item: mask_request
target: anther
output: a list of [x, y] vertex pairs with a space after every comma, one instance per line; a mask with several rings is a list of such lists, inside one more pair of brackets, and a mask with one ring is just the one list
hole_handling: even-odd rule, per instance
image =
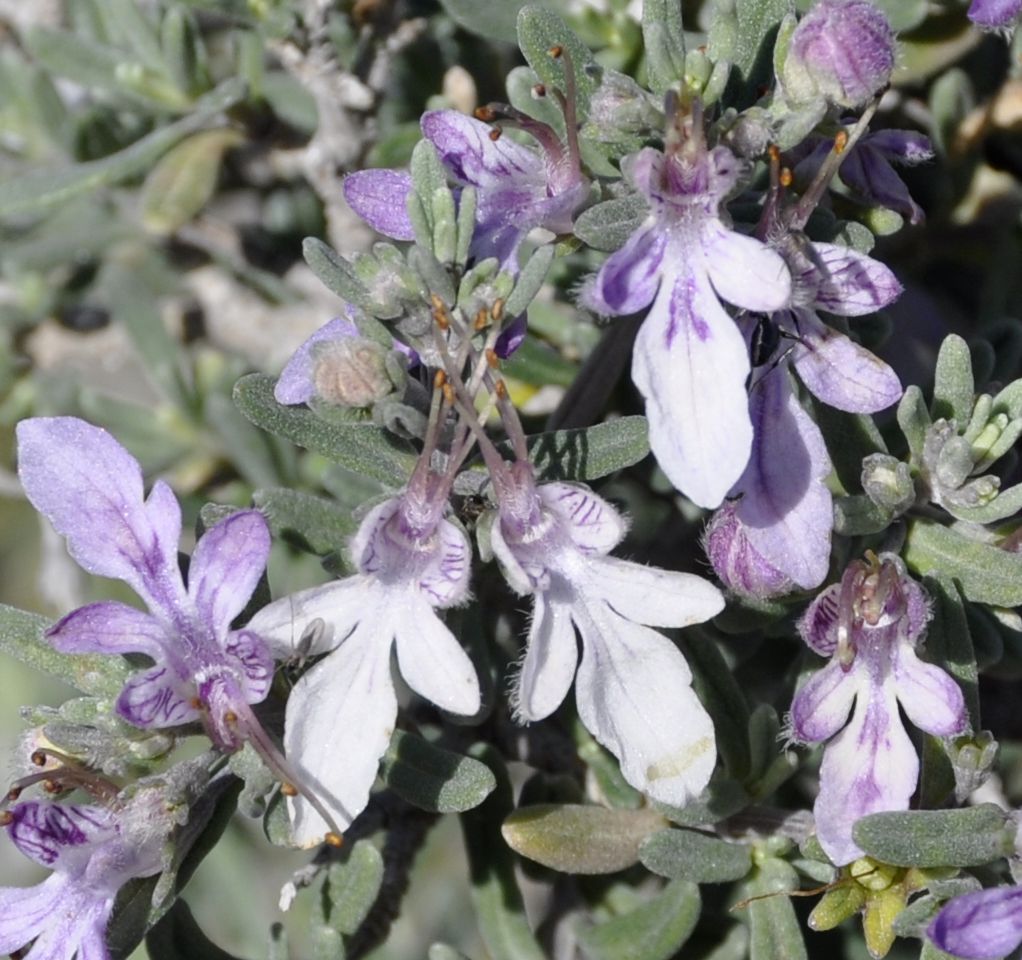
[[200, 697], [197, 696], [190, 699], [189, 703], [192, 708], [196, 710], [201, 710], [204, 706], [203, 702]]
[[484, 105], [476, 108], [474, 112], [475, 118], [483, 122], [490, 123], [494, 121], [497, 115], [495, 110], [489, 106]]
[[448, 315], [446, 306], [443, 301], [437, 294], [433, 293], [431, 296], [431, 301], [432, 313], [434, 321], [441, 331], [448, 331], [450, 324], [450, 319]]
[[343, 844], [343, 838], [340, 834], [330, 831], [324, 837], [324, 843], [330, 846], [337, 848], [341, 847]]
[[779, 183], [785, 188], [790, 187], [793, 182], [793, 174], [790, 168], [785, 167], [780, 171], [779, 178]]
[[15, 818], [13, 814], [9, 811], [2, 811], [0, 814], [0, 827], [5, 827], [14, 822]]
[[498, 380], [494, 388], [495, 392], [500, 399], [506, 399], [508, 395], [508, 392], [506, 384], [504, 380]]
[[841, 129], [835, 136], [833, 149], [836, 154], [840, 154], [844, 152], [847, 147], [849, 138], [847, 131]]
[[5, 796], [5, 802], [9, 803], [18, 800], [22, 793], [22, 787], [12, 787]]
[[780, 148], [775, 144], [770, 144], [767, 151], [770, 161], [779, 163], [781, 154]]
[[42, 750], [34, 750], [30, 757], [31, 763], [36, 766], [41, 767], [45, 766], [48, 759], [46, 753]]
[[455, 403], [455, 392], [453, 386], [449, 383], [444, 383], [442, 389], [444, 400], [448, 405], [453, 406]]
[[484, 309], [480, 309], [477, 313], [474, 322], [474, 329], [477, 331], [481, 331], [489, 324], [490, 320], [488, 312]]
[[238, 715], [233, 711], [229, 710], [224, 712], [223, 717], [224, 722], [228, 725], [231, 726], [235, 725], [238, 721]]
[[[488, 347], [485, 351], [485, 358], [487, 363], [490, 368], [496, 368], [499, 364], [499, 359], [494, 349]], [[501, 385], [504, 381], [500, 381]]]
[[500, 127], [494, 127], [489, 131], [488, 138], [493, 142], [497, 142], [502, 135], [502, 131]]
[[545, 85], [541, 83], [536, 83], [531, 89], [532, 96], [537, 99], [545, 98], [547, 91]]
[[50, 779], [42, 781], [42, 788], [46, 793], [54, 795], [62, 792], [63, 790], [62, 786], [57, 781]]
[[283, 782], [280, 789], [282, 794], [288, 797], [293, 797], [298, 796], [299, 792], [297, 788], [292, 784], [287, 782]]
[[503, 298], [497, 298], [494, 302], [491, 307], [490, 315], [495, 323], [500, 323], [503, 317], [505, 302]]
[[446, 371], [438, 369], [434, 376], [434, 389], [441, 390], [447, 381]]
[[564, 53], [564, 49], [562, 45], [558, 44], [548, 49], [548, 55], [555, 59], [559, 59]]

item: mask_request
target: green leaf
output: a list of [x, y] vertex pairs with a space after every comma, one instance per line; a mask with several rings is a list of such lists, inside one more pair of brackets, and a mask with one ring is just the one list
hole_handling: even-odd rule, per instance
[[564, 430], [530, 436], [527, 440], [530, 459], [536, 469], [537, 477], [543, 481], [561, 480], [590, 481], [603, 477], [632, 465], [643, 459], [649, 453], [647, 421], [643, 416], [625, 416], [593, 427]]
[[119, 695], [131, 673], [131, 669], [123, 657], [91, 654], [75, 655], [59, 653], [46, 641], [45, 634], [51, 623], [42, 616], [0, 604], [0, 650], [36, 669], [67, 682], [83, 692], [112, 699]]
[[442, 6], [447, 13], [457, 24], [470, 32], [491, 40], [505, 43], [515, 36], [518, 13], [526, 0], [502, 0], [498, 3], [494, 3], [490, 0], [440, 0]]
[[517, 884], [515, 873], [515, 858], [501, 837], [501, 824], [512, 808], [512, 787], [501, 757], [493, 747], [481, 746], [473, 751], [474, 756], [489, 767], [496, 779], [497, 787], [483, 804], [460, 817], [470, 869], [470, 893], [482, 937], [491, 960], [546, 960], [546, 953], [539, 945], [531, 931], [525, 914], [523, 898]]
[[591, 51], [566, 25], [559, 15], [538, 6], [523, 6], [517, 17], [517, 33], [520, 49], [529, 65], [545, 85], [566, 91], [564, 58], [555, 58], [550, 55], [551, 48], [558, 44], [567, 49], [572, 59], [575, 78], [578, 114], [583, 117], [588, 114], [590, 97], [596, 88], [596, 81], [592, 72], [588, 68], [596, 67]]
[[408, 802], [424, 810], [440, 813], [459, 813], [476, 808], [496, 789], [495, 777], [487, 765], [469, 757], [439, 748], [412, 734], [397, 729], [381, 762], [381, 775], [385, 783]]
[[253, 495], [253, 502], [265, 515], [275, 536], [297, 541], [303, 549], [321, 556], [341, 550], [357, 529], [352, 513], [333, 500], [290, 488], [267, 488], [258, 490]]
[[890, 865], [923, 868], [980, 866], [1009, 855], [1013, 852], [1016, 827], [1008, 814], [997, 806], [989, 803], [973, 807], [954, 810], [931, 810], [873, 814], [859, 820], [853, 827], [853, 837], [856, 843], [872, 857]]
[[717, 823], [733, 815], [749, 805], [750, 799], [742, 784], [732, 779], [715, 779], [707, 786], [701, 795], [681, 808], [672, 807], [668, 805], [657, 803], [656, 808], [675, 824], [686, 827], [695, 827]]
[[668, 960], [675, 955], [692, 933], [699, 918], [701, 903], [698, 886], [682, 879], [668, 884], [654, 899], [622, 915], [595, 926], [583, 929], [579, 935], [579, 943], [588, 960]]
[[550, 384], [566, 387], [570, 386], [578, 373], [578, 366], [567, 360], [558, 352], [528, 332], [525, 338], [512, 356], [502, 364], [503, 371], [507, 376], [538, 387]]
[[327, 923], [341, 934], [353, 935], [366, 919], [379, 893], [384, 877], [384, 863], [381, 854], [368, 839], [358, 840], [349, 850], [347, 857], [342, 861], [330, 865], [323, 889], [324, 909]]
[[926, 659], [938, 664], [952, 675], [962, 690], [973, 730], [980, 730], [980, 704], [978, 686], [978, 671], [975, 654], [962, 599], [951, 578], [938, 569], [924, 579], [924, 586], [934, 601], [933, 618], [928, 626], [925, 645]]
[[649, 86], [652, 91], [661, 96], [676, 82], [684, 76], [686, 50], [682, 18], [681, 0], [645, 0], [642, 10], [642, 30]]
[[587, 209], [575, 220], [573, 233], [586, 244], [595, 250], [613, 252], [620, 248], [641, 225], [649, 212], [649, 207], [645, 198], [638, 194], [631, 195], [605, 201]]
[[538, 248], [533, 252], [517, 277], [514, 288], [505, 305], [504, 311], [506, 316], [515, 317], [524, 313], [544, 283], [555, 254], [555, 248], [552, 243]]
[[994, 523], [1012, 517], [1022, 509], [1022, 484], [1017, 484], [999, 493], [987, 504], [975, 507], [951, 506], [947, 508], [956, 518], [974, 523], [985, 524]]
[[208, 84], [206, 65], [207, 59], [206, 52], [198, 26], [190, 11], [184, 5], [176, 4], [166, 12], [160, 26], [160, 44], [163, 62], [172, 81], [182, 93], [192, 97]]
[[908, 443], [913, 463], [918, 464], [921, 458], [927, 432], [932, 424], [921, 389], [915, 385], [910, 385], [905, 391], [897, 409], [897, 421]]
[[62, 204], [75, 196], [115, 184], [148, 169], [170, 147], [184, 137], [204, 127], [215, 117], [242, 99], [245, 91], [241, 81], [229, 80], [200, 100], [188, 116], [159, 128], [123, 150], [104, 158], [59, 169], [37, 170], [8, 178], [0, 184], [0, 217], [40, 211], [57, 204]]
[[689, 880], [695, 883], [721, 883], [741, 879], [749, 873], [752, 864], [750, 846], [732, 843], [705, 834], [683, 829], [667, 829], [652, 835], [643, 842], [639, 851], [640, 860], [647, 869], [667, 878]]
[[665, 819], [652, 809], [629, 810], [605, 808], [593, 805], [551, 804], [538, 804], [517, 809], [504, 822], [502, 833], [509, 846], [523, 856], [559, 871], [577, 874], [604, 874], [616, 872], [638, 863], [640, 845], [647, 836], [665, 826]]
[[289, 407], [278, 404], [273, 396], [274, 379], [260, 374], [252, 374], [240, 379], [234, 388], [234, 400], [240, 410], [251, 422], [277, 436], [283, 437], [304, 448], [319, 453], [356, 474], [377, 480], [393, 489], [401, 488], [407, 483], [417, 459], [409, 444], [393, 439], [381, 429], [368, 424], [356, 426], [327, 422], [305, 407]]
[[918, 575], [939, 573], [957, 581], [965, 598], [974, 602], [1006, 607], [1013, 607], [1022, 603], [1022, 556], [998, 548], [966, 537], [954, 530], [932, 521], [917, 519], [909, 526], [903, 555], [908, 566]]
[[971, 417], [975, 397], [971, 355], [966, 340], [954, 334], [946, 336], [941, 346], [936, 366], [933, 402], [931, 409], [933, 420], [942, 418], [955, 421], [959, 428], [963, 429]]
[[150, 960], [236, 960], [233, 954], [228, 953], [209, 940], [194, 918], [188, 904], [180, 898], [146, 936], [146, 947]]
[[772, 37], [782, 19], [792, 8], [792, 0], [736, 0], [735, 9], [737, 20], [737, 30], [733, 52], [729, 54], [717, 52], [712, 44], [709, 51], [711, 59], [730, 59], [743, 77], [746, 92], [753, 88], [759, 77], [766, 74], [772, 67]]
[[303, 242], [303, 256], [307, 264], [320, 281], [332, 292], [345, 301], [366, 310], [372, 311], [372, 299], [368, 291], [356, 275], [353, 266], [322, 241], [314, 237], [308, 237]]
[[799, 887], [797, 872], [787, 862], [776, 858], [766, 858], [758, 865], [753, 877], [744, 888], [750, 928], [749, 960], [808, 960], [800, 923], [796, 915], [790, 898], [785, 894]]
[[225, 128], [204, 131], [191, 135], [168, 151], [147, 176], [142, 188], [140, 198], [142, 222], [146, 229], [158, 235], [170, 235], [193, 219], [211, 198], [215, 190], [224, 153], [244, 140], [243, 136], [236, 130]]

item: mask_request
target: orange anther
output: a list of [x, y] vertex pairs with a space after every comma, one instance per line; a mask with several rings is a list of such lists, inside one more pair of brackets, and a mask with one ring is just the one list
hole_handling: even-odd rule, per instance
[[482, 330], [489, 324], [489, 313], [484, 309], [480, 309], [477, 313], [474, 322], [474, 328], [477, 332]]
[[496, 299], [491, 307], [491, 316], [494, 322], [498, 323], [503, 319], [505, 302], [502, 298]]
[[849, 137], [846, 131], [842, 130], [836, 134], [833, 147], [834, 152], [838, 154], [843, 153], [847, 146]]
[[330, 846], [337, 848], [341, 847], [343, 844], [343, 836], [331, 831], [326, 834], [323, 842]]
[[505, 381], [499, 379], [494, 388], [497, 395], [500, 399], [504, 399], [509, 395]]
[[15, 818], [11, 812], [7, 811], [2, 811], [0, 814], [0, 827], [7, 826], [14, 822]]
[[499, 140], [502, 135], [502, 131], [500, 127], [495, 127], [490, 130], [488, 136], [491, 141], [496, 142]]
[[238, 719], [237, 714], [233, 711], [228, 710], [224, 713], [223, 717], [224, 721], [227, 725], [233, 725], [237, 723]]
[[485, 350], [485, 358], [488, 365], [492, 368], [496, 368], [499, 364], [499, 359], [496, 353], [491, 347]]
[[557, 59], [563, 55], [564, 50], [563, 45], [557, 44], [548, 49], [548, 53], [552, 58]]
[[790, 187], [793, 181], [793, 174], [790, 168], [783, 168], [779, 174], [779, 183], [785, 187]]
[[293, 784], [284, 781], [281, 785], [281, 793], [288, 797], [294, 797], [298, 795], [299, 791]]
[[448, 405], [453, 406], [455, 402], [455, 392], [451, 384], [445, 383], [442, 388], [444, 400]]
[[766, 150], [771, 161], [779, 162], [781, 153], [779, 147], [775, 144], [771, 144]]
[[447, 381], [447, 375], [445, 371], [438, 369], [434, 376], [434, 389], [442, 389]]
[[34, 750], [30, 757], [31, 763], [36, 766], [41, 767], [45, 766], [47, 762], [47, 758], [46, 753], [42, 750]]
[[496, 113], [492, 107], [484, 105], [476, 108], [474, 112], [475, 118], [483, 122], [492, 122], [496, 117]]

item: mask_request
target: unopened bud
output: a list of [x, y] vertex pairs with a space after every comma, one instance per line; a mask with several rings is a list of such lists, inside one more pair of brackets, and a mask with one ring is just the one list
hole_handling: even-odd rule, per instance
[[738, 517], [734, 503], [727, 503], [715, 512], [708, 525], [704, 540], [704, 547], [716, 574], [728, 589], [741, 596], [763, 600], [784, 595], [792, 591], [796, 586], [789, 577], [770, 564], [749, 542], [744, 525]]
[[354, 337], [322, 343], [315, 352], [313, 378], [316, 395], [326, 403], [349, 408], [366, 408], [394, 392], [394, 384], [388, 373], [386, 363], [388, 352], [382, 345], [367, 339]]
[[898, 517], [911, 507], [915, 500], [915, 490], [910, 469], [908, 465], [887, 454], [872, 454], [863, 460], [861, 480], [863, 488], [868, 497], [881, 508]]
[[794, 104], [808, 103], [821, 97], [841, 107], [856, 108], [864, 106], [889, 83], [895, 63], [895, 35], [885, 14], [868, 0], [822, 0], [805, 15], [793, 32], [780, 76], [786, 98]]

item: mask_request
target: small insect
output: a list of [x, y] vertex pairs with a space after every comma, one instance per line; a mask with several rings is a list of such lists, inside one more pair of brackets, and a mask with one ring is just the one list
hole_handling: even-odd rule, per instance
[[[291, 644], [292, 652], [287, 658], [282, 661], [282, 671], [290, 687], [294, 686], [300, 676], [304, 671], [310, 660], [312, 651], [321, 641], [326, 630], [326, 624], [323, 619], [318, 617], [313, 619], [307, 624], [295, 643], [293, 635]], [[292, 623], [294, 622], [292, 601]]]

